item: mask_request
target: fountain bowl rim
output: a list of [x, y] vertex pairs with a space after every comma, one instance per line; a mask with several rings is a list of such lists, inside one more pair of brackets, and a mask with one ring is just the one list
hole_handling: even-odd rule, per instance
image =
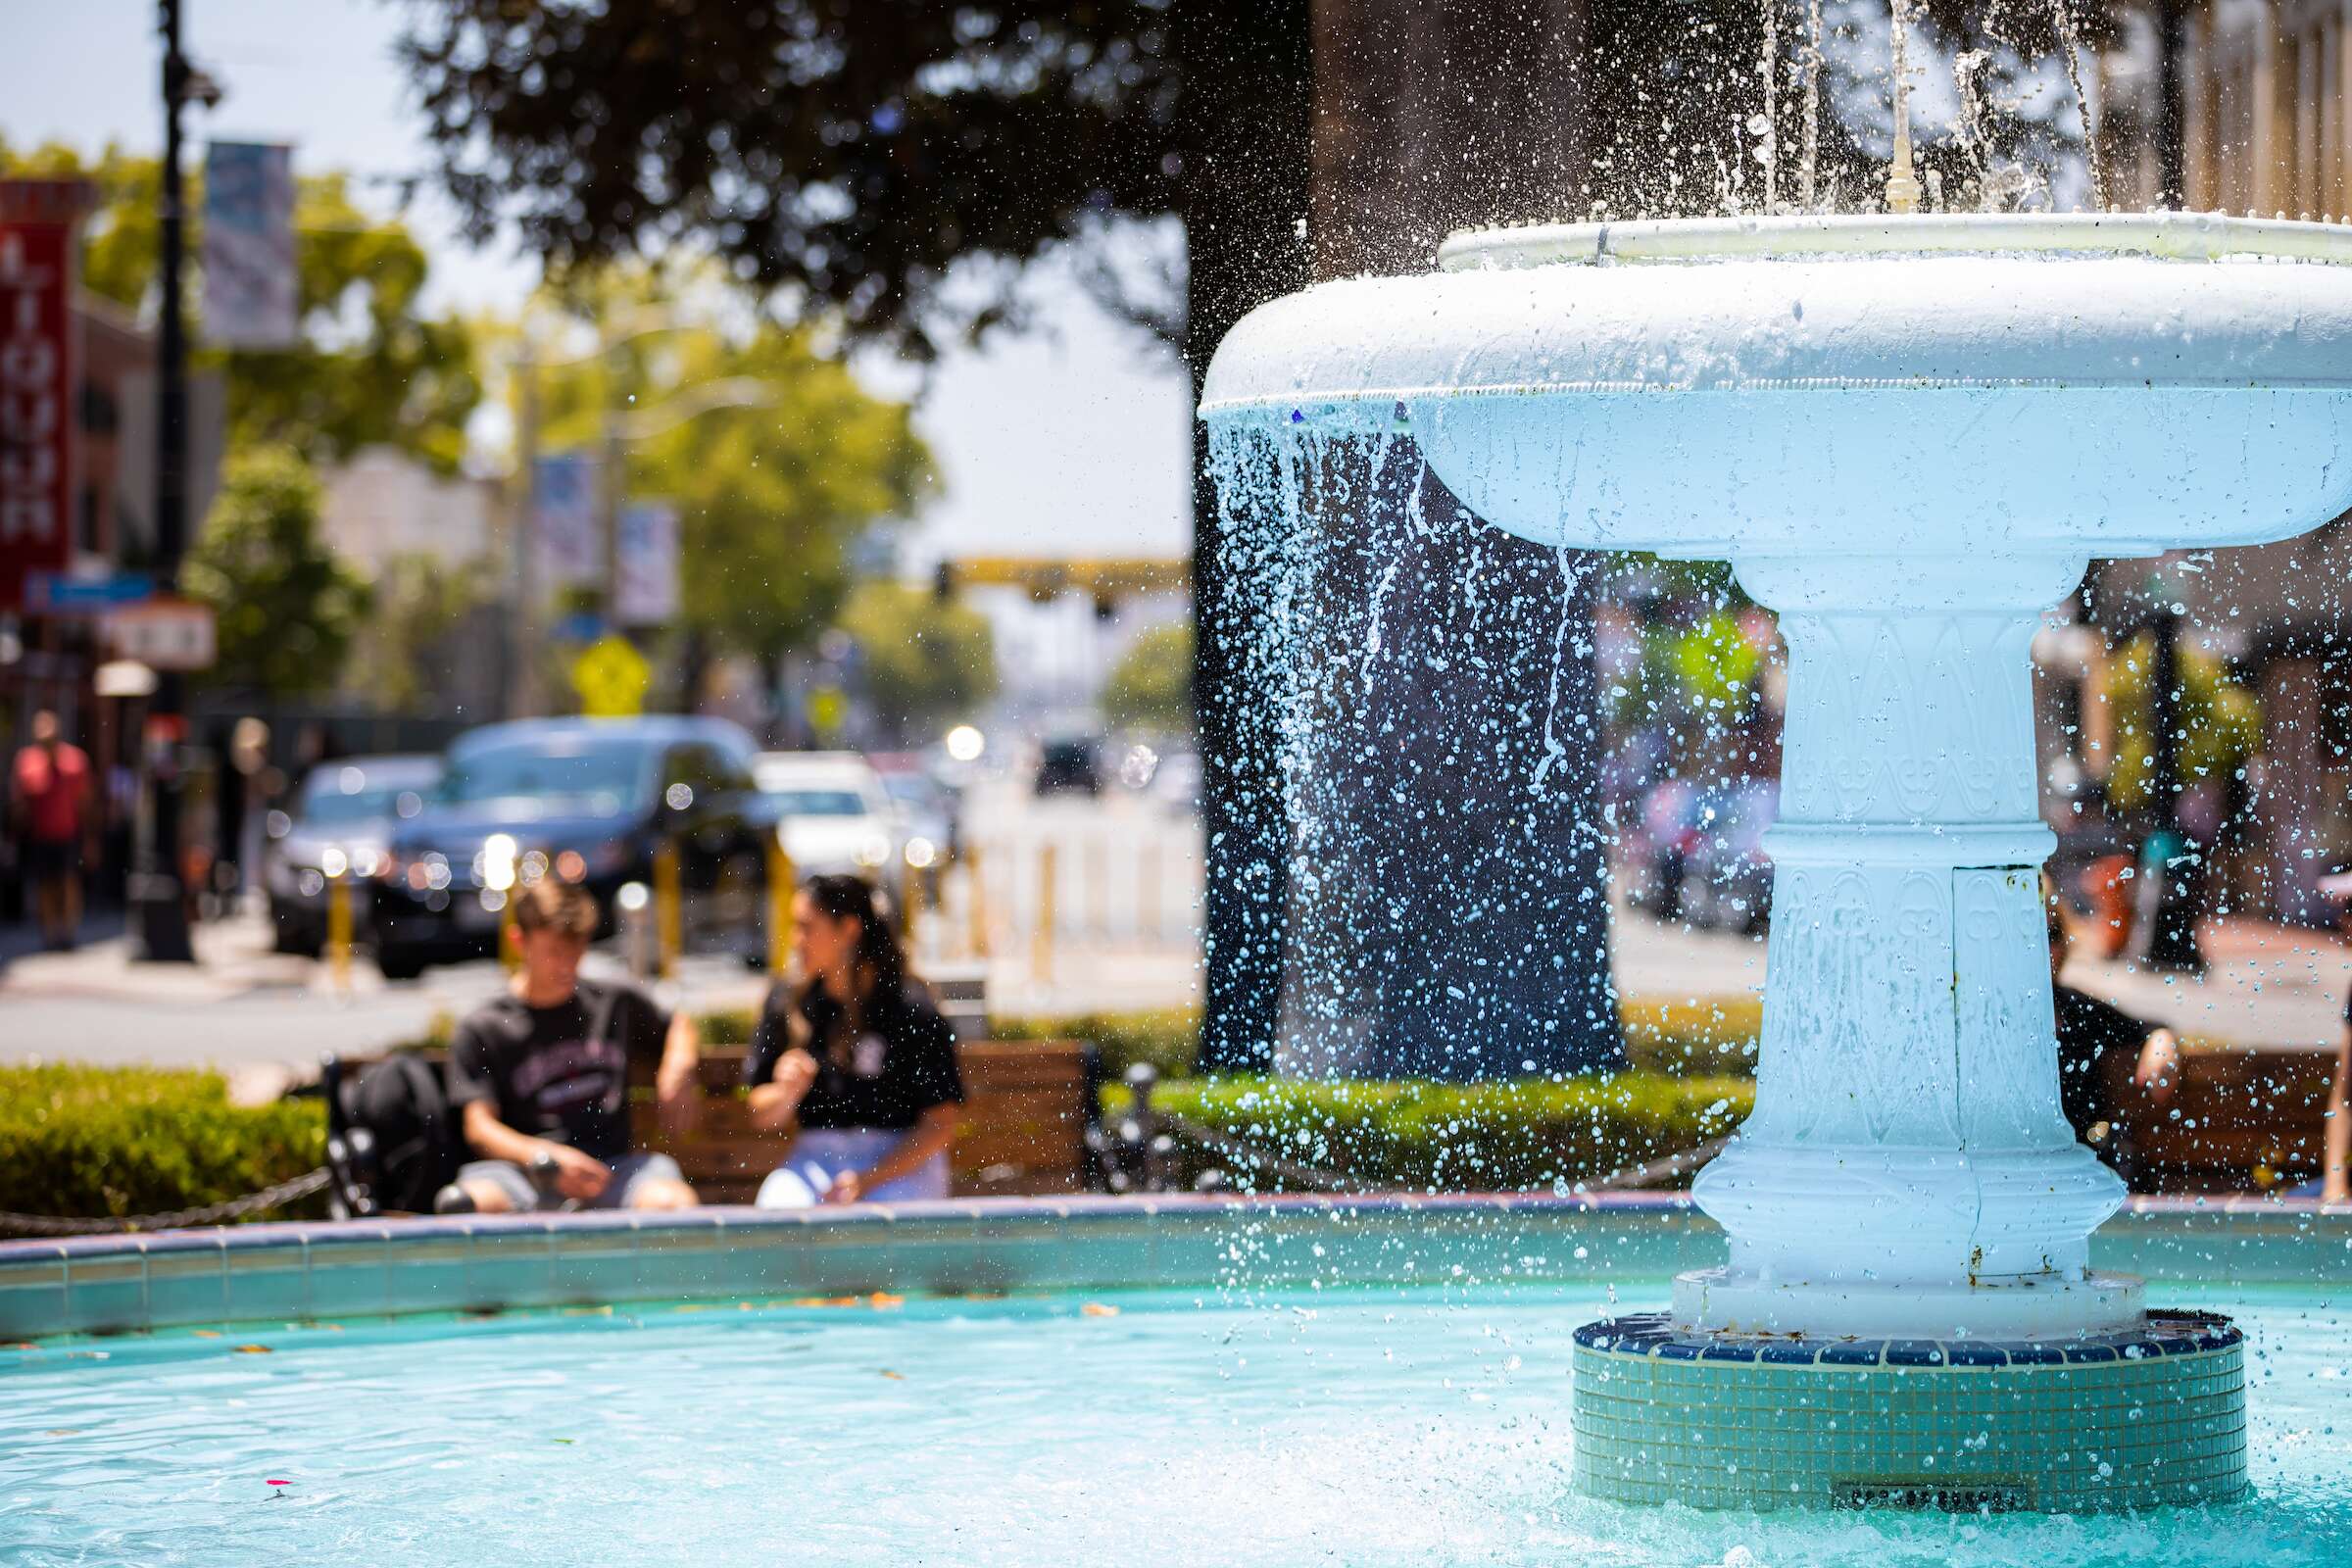
[[1455, 231], [1439, 247], [1438, 268], [1449, 272], [1617, 263], [1684, 263], [1903, 256], [2027, 254], [2052, 257], [2140, 257], [2182, 262], [2264, 261], [2352, 266], [2352, 225], [2301, 220], [2238, 218], [2217, 213], [2156, 211], [2142, 213], [1845, 215], [1659, 219], [1478, 228]]

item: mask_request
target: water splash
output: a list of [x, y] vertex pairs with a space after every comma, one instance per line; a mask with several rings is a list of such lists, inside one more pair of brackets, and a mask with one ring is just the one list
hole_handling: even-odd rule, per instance
[[2070, 0], [2051, 0], [2052, 13], [2061, 45], [2062, 56], [2075, 98], [2092, 194], [2093, 211], [2109, 211], [2109, 202], [2098, 153], [2091, 104], [2085, 91], [2081, 65], [2082, 44], [2079, 24]]
[[[1210, 444], [1227, 557], [1250, 574], [1254, 612], [1222, 616], [1208, 634], [1231, 639], [1242, 675], [1234, 718], [1248, 722], [1281, 781], [1289, 894], [1268, 925], [1283, 945], [1279, 1037], [1268, 1044], [1272, 1066], [1304, 1076], [1520, 1077], [1615, 1063], [1619, 1048], [1607, 996], [1606, 838], [1584, 820], [1601, 756], [1590, 635], [1591, 558], [1559, 553], [1485, 527], [1429, 474], [1415, 440], [1393, 419], [1287, 412], [1212, 421]], [[1547, 682], [1511, 678], [1548, 662]]]
[[1802, 63], [1803, 82], [1801, 191], [1803, 204], [1807, 211], [1818, 211], [1820, 196], [1818, 187], [1820, 153], [1821, 77], [1824, 66], [1824, 20], [1822, 0], [1808, 0], [1807, 31]]

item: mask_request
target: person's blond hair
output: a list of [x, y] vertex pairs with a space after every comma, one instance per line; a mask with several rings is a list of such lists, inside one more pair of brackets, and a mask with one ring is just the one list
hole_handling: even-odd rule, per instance
[[594, 937], [600, 920], [600, 908], [594, 896], [585, 887], [548, 876], [521, 888], [514, 895], [514, 922], [518, 931], [555, 930], [586, 943]]

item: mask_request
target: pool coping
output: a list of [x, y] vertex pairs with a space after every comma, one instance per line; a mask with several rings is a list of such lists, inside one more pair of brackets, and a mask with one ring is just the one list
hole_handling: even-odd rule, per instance
[[[215, 1229], [0, 1243], [0, 1342], [227, 1323], [296, 1323], [415, 1313], [605, 1305], [634, 1301], [1189, 1287], [1300, 1288], [1655, 1279], [1723, 1261], [1723, 1235], [1682, 1193], [1071, 1197], [964, 1200], [801, 1210], [717, 1206], [673, 1213], [608, 1212], [261, 1224]], [[2352, 1276], [2352, 1210], [2290, 1199], [2135, 1199], [2093, 1239], [2097, 1266], [2168, 1280], [2295, 1281]]]

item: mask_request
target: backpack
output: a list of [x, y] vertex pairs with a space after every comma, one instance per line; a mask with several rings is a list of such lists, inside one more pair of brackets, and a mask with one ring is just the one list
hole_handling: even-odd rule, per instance
[[368, 1068], [356, 1082], [329, 1086], [330, 1116], [329, 1160], [337, 1178], [335, 1207], [360, 1215], [387, 1211], [430, 1214], [436, 1193], [455, 1178], [463, 1158], [457, 1123], [441, 1074], [414, 1054], [396, 1054]]

